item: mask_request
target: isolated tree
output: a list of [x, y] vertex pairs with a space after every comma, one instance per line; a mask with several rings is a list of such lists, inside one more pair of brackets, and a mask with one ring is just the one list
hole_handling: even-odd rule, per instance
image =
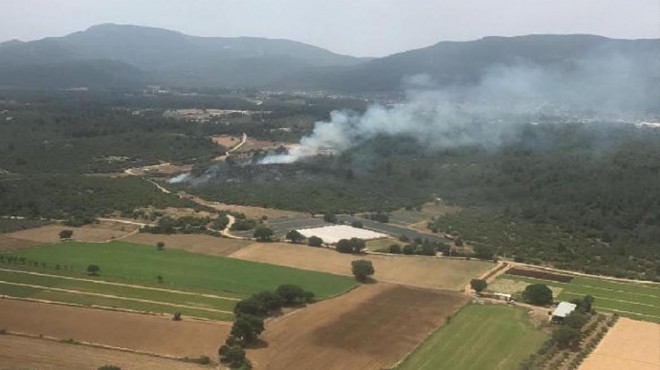
[[371, 276], [375, 273], [374, 268], [372, 262], [367, 260], [355, 260], [351, 262], [352, 267], [352, 271], [357, 280], [363, 282], [367, 280]]
[[522, 295], [524, 300], [529, 303], [536, 305], [550, 305], [553, 301], [553, 295], [552, 290], [543, 284], [531, 284], [526, 287]]
[[329, 213], [325, 213], [323, 217], [324, 221], [330, 223], [337, 223], [337, 218], [335, 214], [331, 213], [327, 212]]
[[271, 241], [272, 237], [274, 234], [273, 230], [271, 228], [264, 226], [260, 226], [262, 227], [259, 227], [255, 230], [253, 235], [258, 241], [262, 242], [266, 242]]
[[336, 246], [336, 250], [341, 253], [358, 253], [362, 251], [366, 247], [366, 243], [363, 239], [355, 238], [349, 239], [342, 239], [338, 242]]
[[165, 249], [165, 242], [161, 241], [157, 242], [156, 246], [158, 251], [161, 251]]
[[402, 252], [401, 246], [397, 244], [392, 244], [391, 246], [390, 244], [389, 250], [388, 248], [389, 253], [396, 254], [401, 254]]
[[100, 271], [100, 267], [99, 266], [94, 264], [89, 264], [86, 270], [89, 276], [98, 276]]
[[579, 330], [568, 326], [563, 325], [553, 332], [552, 339], [560, 348], [575, 348], [578, 344], [579, 346], [581, 334]]
[[158, 283], [163, 283], [163, 279], [164, 280], [162, 276], [160, 275], [158, 275], [157, 278]]
[[288, 240], [296, 244], [302, 242], [305, 238], [301, 233], [296, 230], [291, 230], [289, 231], [288, 231], [285, 237]]
[[182, 316], [181, 312], [178, 312], [178, 311], [174, 313], [173, 316], [172, 320], [175, 321], [181, 321], [182, 318], [180, 317]]
[[319, 238], [321, 237], [314, 236], [312, 236], [308, 238], [308, 245], [311, 246], [315, 247], [319, 247], [323, 245], [323, 239]]
[[254, 316], [246, 315], [239, 315], [235, 320], [230, 333], [232, 335], [242, 343], [247, 344], [253, 343], [264, 330], [264, 323], [263, 319]]
[[72, 237], [73, 233], [73, 231], [68, 229], [64, 229], [66, 230], [61, 230], [59, 233], [59, 238], [63, 240], [65, 239], [69, 239]]
[[470, 282], [471, 288], [477, 292], [477, 293], [481, 293], [484, 289], [485, 290], [488, 284], [487, 284], [486, 280], [480, 279], [472, 279]]

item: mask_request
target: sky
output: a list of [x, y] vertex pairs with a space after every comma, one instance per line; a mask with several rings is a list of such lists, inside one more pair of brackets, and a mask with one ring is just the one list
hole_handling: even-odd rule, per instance
[[339, 53], [357, 56], [381, 56], [431, 45], [446, 40], [461, 41], [478, 39], [485, 36], [509, 36], [546, 33], [559, 34], [583, 33], [618, 38], [660, 38], [660, 0], [0, 0], [0, 41], [15, 39], [27, 41], [52, 36], [61, 36], [102, 23], [132, 24], [170, 29], [197, 36], [248, 36], [291, 39], [322, 47]]

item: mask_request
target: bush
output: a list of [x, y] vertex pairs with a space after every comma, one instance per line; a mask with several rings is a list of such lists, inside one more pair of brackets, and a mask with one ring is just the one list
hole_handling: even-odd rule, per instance
[[104, 365], [99, 367], [98, 366], [97, 370], [121, 370], [121, 368], [117, 366], [111, 365]]
[[175, 321], [181, 321], [182, 319], [181, 315], [182, 316], [181, 312], [175, 312], [173, 315], [173, 316], [172, 320]]
[[70, 239], [72, 236], [74, 231], [66, 229], [65, 230], [61, 230], [59, 233], [59, 238], [63, 240], [64, 239]]
[[332, 223], [337, 223], [338, 220], [337, 219], [336, 215], [332, 213], [325, 213], [323, 217], [323, 219], [325, 222]]
[[390, 244], [389, 250], [388, 248], [389, 253], [396, 254], [401, 254], [402, 252], [401, 246], [397, 244], [392, 244], [391, 246]]
[[403, 254], [407, 255], [411, 255], [415, 254], [416, 248], [414, 245], [407, 245], [403, 247]]
[[284, 304], [289, 305], [305, 302], [306, 301], [305, 292], [302, 288], [296, 285], [290, 284], [286, 284], [279, 286], [276, 290], [276, 294], [282, 299]]
[[336, 250], [341, 253], [358, 253], [362, 251], [362, 249], [366, 248], [366, 243], [363, 239], [355, 238], [349, 239], [342, 239], [338, 242], [336, 246]]
[[100, 267], [99, 266], [94, 264], [89, 264], [86, 270], [89, 276], [98, 276], [100, 271]]
[[362, 222], [357, 220], [353, 221], [352, 220], [351, 226], [357, 228], [363, 228], [364, 226]]
[[264, 320], [258, 317], [247, 315], [240, 315], [236, 317], [230, 333], [230, 334], [243, 345], [253, 343], [264, 330]]
[[365, 260], [355, 260], [351, 262], [352, 267], [352, 271], [357, 280], [362, 281], [362, 282], [366, 281], [368, 277], [373, 275], [375, 272], [371, 261]]
[[262, 242], [266, 242], [271, 241], [272, 237], [274, 234], [273, 230], [271, 228], [264, 226], [260, 226], [255, 230], [253, 235], [258, 241]]
[[542, 284], [531, 284], [526, 287], [522, 295], [524, 300], [529, 303], [536, 305], [550, 305], [553, 301], [553, 293], [546, 285]]
[[561, 348], [574, 348], [579, 344], [580, 340], [580, 331], [576, 329], [566, 326], [561, 326], [553, 333], [552, 338], [555, 343]]
[[486, 288], [488, 284], [487, 284], [486, 280], [480, 279], [472, 279], [470, 282], [471, 288], [477, 292], [477, 293], [481, 293]]
[[323, 240], [320, 238], [316, 236], [312, 236], [308, 238], [308, 245], [314, 247], [321, 247], [323, 244]]

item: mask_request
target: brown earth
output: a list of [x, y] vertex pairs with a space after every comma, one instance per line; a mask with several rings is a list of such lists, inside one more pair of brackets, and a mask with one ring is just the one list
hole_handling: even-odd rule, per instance
[[248, 350], [248, 355], [257, 369], [277, 370], [304, 369], [342, 370], [346, 369], [377, 370], [391, 367], [421, 342], [452, 313], [467, 302], [468, 298], [461, 294], [450, 292], [431, 291], [382, 283], [361, 286], [342, 296], [318, 303], [267, 322], [266, 330], [262, 336], [263, 344], [260, 348]]
[[647, 370], [655, 370], [660, 369], [660, 324], [637, 321], [625, 318], [620, 318], [594, 350], [583, 363], [579, 370], [620, 370], [624, 369]]
[[97, 224], [87, 225], [80, 227], [71, 227], [60, 225], [48, 225], [36, 228], [19, 231], [3, 235], [10, 237], [27, 240], [40, 243], [54, 243], [60, 241], [59, 232], [66, 229], [74, 231], [72, 240], [84, 242], [104, 242], [124, 237], [138, 229], [138, 225], [133, 225], [107, 221], [102, 221]]
[[0, 328], [13, 332], [67, 339], [137, 350], [157, 354], [181, 357], [195, 357], [206, 355], [213, 358], [217, 357], [217, 349], [224, 341], [231, 327], [225, 323], [194, 321], [193, 320], [175, 321], [164, 317], [122, 312], [4, 299], [0, 299]]
[[0, 335], [0, 369], [28, 369], [51, 370], [95, 370], [102, 365], [111, 365], [118, 366], [125, 370], [138, 369], [197, 370], [209, 368], [203, 366], [157, 357], [81, 345], [67, 344], [43, 339], [22, 337], [11, 335]]
[[197, 253], [220, 256], [227, 256], [251, 244], [251, 241], [215, 237], [207, 235], [195, 234], [160, 234], [138, 233], [121, 240], [129, 242], [148, 245], [155, 245], [160, 241], [165, 242], [165, 248], [179, 249], [190, 252]]
[[396, 283], [426, 288], [462, 290], [468, 281], [481, 275], [489, 269], [494, 267], [493, 263], [478, 261], [468, 261], [460, 259], [448, 259], [420, 256], [352, 255], [339, 253], [334, 250], [282, 243], [272, 243], [264, 244], [256, 243], [234, 253], [229, 257], [298, 268], [347, 275], [352, 275], [351, 266], [351, 261], [358, 259], [366, 259], [372, 261], [375, 271], [374, 278], [379, 281]]
[[4, 251], [21, 249], [28, 248], [38, 245], [42, 244], [42, 243], [29, 240], [16, 238], [7, 236], [3, 234], [0, 234], [0, 251]]

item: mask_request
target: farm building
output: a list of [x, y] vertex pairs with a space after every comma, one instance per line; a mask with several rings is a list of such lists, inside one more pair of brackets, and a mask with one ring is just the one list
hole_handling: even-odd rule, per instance
[[551, 320], [555, 323], [560, 323], [571, 313], [577, 308], [577, 305], [572, 303], [566, 302], [560, 302], [553, 312], [552, 311], [552, 316]]
[[334, 225], [330, 226], [326, 226], [322, 227], [296, 230], [307, 238], [314, 236], [321, 238], [326, 244], [335, 244], [342, 239], [346, 239], [357, 238], [367, 240], [383, 238], [388, 237], [388, 235], [368, 230], [345, 225]]

